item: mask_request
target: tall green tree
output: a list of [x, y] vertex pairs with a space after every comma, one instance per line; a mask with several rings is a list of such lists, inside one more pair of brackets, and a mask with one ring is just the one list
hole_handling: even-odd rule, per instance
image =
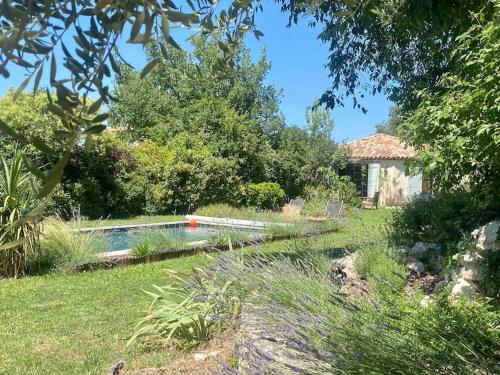
[[387, 120], [376, 125], [376, 133], [382, 133], [390, 135], [398, 136], [400, 127], [404, 117], [403, 111], [400, 106], [395, 105], [390, 108], [389, 112], [389, 116]]
[[[110, 123], [115, 127], [128, 129], [122, 134], [130, 139], [149, 139], [164, 145], [181, 133], [195, 134], [214, 149], [215, 156], [227, 158], [234, 160], [239, 170], [238, 174], [246, 181], [265, 181], [272, 176], [271, 166], [274, 150], [278, 145], [279, 134], [284, 125], [284, 120], [279, 111], [279, 101], [280, 91], [264, 82], [271, 65], [264, 54], [256, 61], [252, 61], [249, 51], [240, 44], [235, 44], [231, 50], [225, 52], [229, 66], [222, 73], [219, 66], [223, 60], [223, 53], [219, 46], [220, 40], [216, 38], [199, 37], [193, 39], [193, 52], [171, 50], [170, 57], [159, 63], [156, 70], [145, 80], [133, 71], [129, 71], [117, 80], [116, 97], [120, 100], [111, 107]], [[160, 47], [152, 46], [148, 53], [148, 58], [153, 61], [161, 54]]]
[[[16, 99], [14, 90], [10, 90], [5, 96], [0, 98], [0, 110], [1, 118], [8, 122], [12, 128], [22, 136], [41, 140], [49, 146], [54, 148], [58, 146], [56, 133], [63, 129], [60, 119], [49, 110], [49, 102], [46, 94], [42, 92], [38, 92], [34, 94], [20, 94]], [[2, 152], [2, 157], [9, 159], [20, 149], [20, 145], [7, 135], [0, 131], [0, 149]], [[47, 162], [47, 159], [43, 157], [43, 153], [35, 147], [31, 145], [26, 151], [30, 156], [35, 158], [40, 163]]]
[[347, 156], [334, 140], [333, 135], [334, 122], [329, 110], [319, 107], [315, 102], [312, 107], [306, 110], [306, 127], [300, 127], [295, 126], [285, 128], [281, 134], [280, 147], [277, 151], [277, 155], [275, 163], [275, 177], [288, 195], [293, 197], [304, 194], [306, 186], [331, 188], [337, 176], [337, 170], [345, 164]]
[[436, 187], [442, 189], [458, 189], [469, 188], [483, 195], [499, 208], [500, 206], [500, 53], [500, 1], [494, 0], [497, 17], [490, 21], [486, 9], [474, 16], [476, 23], [456, 39], [458, 44], [453, 53], [453, 57], [458, 63], [455, 69], [443, 76], [440, 82], [441, 90], [436, 93], [431, 90], [421, 90], [418, 94], [420, 104], [414, 112], [404, 121], [402, 129], [405, 137], [419, 150], [417, 162], [431, 177]]

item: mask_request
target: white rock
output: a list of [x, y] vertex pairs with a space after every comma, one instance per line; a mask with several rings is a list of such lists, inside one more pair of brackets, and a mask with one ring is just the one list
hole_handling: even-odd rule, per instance
[[451, 278], [452, 281], [456, 281], [457, 279], [461, 278], [464, 270], [464, 267], [458, 267], [460, 268], [456, 268], [452, 269], [450, 274]]
[[475, 264], [477, 265], [472, 265], [465, 267], [462, 273], [462, 278], [469, 281], [480, 281], [484, 280], [484, 276], [485, 272], [483, 268], [479, 265]]
[[469, 266], [473, 264], [477, 264], [482, 261], [483, 257], [477, 253], [466, 252], [466, 253], [459, 256], [459, 261], [461, 265], [465, 267]]
[[471, 233], [476, 243], [477, 248], [483, 250], [500, 250], [500, 241], [497, 241], [497, 237], [500, 226], [500, 221], [492, 221], [487, 224], [476, 229]]
[[437, 250], [438, 246], [435, 244], [431, 243], [419, 242], [421, 241], [417, 242], [416, 242], [409, 252], [411, 256], [419, 257], [419, 258], [425, 255], [431, 250]]
[[415, 273], [418, 275], [419, 275], [424, 272], [425, 268], [423, 263], [419, 261], [416, 260], [409, 262], [407, 266], [410, 271]]
[[459, 256], [459, 260], [461, 265], [464, 267], [462, 272], [461, 277], [467, 280], [474, 281], [480, 281], [484, 279], [484, 268], [482, 264], [483, 258], [481, 255], [476, 252], [468, 252]]
[[453, 287], [451, 293], [450, 292], [450, 297], [454, 298], [462, 296], [468, 298], [472, 296], [476, 291], [477, 290], [473, 283], [469, 281], [462, 278], [460, 278]]
[[218, 356], [219, 355], [219, 351], [212, 351], [208, 352], [198, 352], [194, 354], [194, 360], [197, 361], [204, 361], [209, 358]]

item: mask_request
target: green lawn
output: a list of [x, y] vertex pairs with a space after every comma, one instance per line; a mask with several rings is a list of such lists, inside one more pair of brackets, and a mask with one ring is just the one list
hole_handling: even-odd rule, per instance
[[155, 216], [138, 216], [129, 218], [119, 219], [109, 219], [87, 220], [79, 220], [74, 222], [75, 227], [82, 228], [104, 227], [107, 226], [133, 225], [136, 224], [149, 224], [166, 222], [179, 221], [183, 221], [185, 216], [177, 215], [157, 215]]
[[[151, 284], [164, 284], [164, 269], [169, 268], [185, 271], [196, 265], [206, 265], [211, 259], [205, 255], [196, 255], [153, 263], [78, 274], [57, 274], [0, 282], [0, 374], [104, 374], [108, 367], [119, 360], [124, 358], [127, 369], [158, 366], [167, 363], [172, 353], [167, 350], [153, 352], [137, 346], [125, 348], [126, 339], [132, 331], [131, 324], [148, 307], [149, 299], [140, 289], [149, 289]], [[311, 240], [318, 251], [351, 245], [370, 240], [374, 236], [381, 235], [381, 225], [390, 212], [384, 210], [374, 211], [363, 211], [356, 217], [351, 217], [348, 226], [340, 232], [316, 237]], [[259, 250], [269, 252], [286, 251], [289, 240], [267, 244], [243, 251]]]

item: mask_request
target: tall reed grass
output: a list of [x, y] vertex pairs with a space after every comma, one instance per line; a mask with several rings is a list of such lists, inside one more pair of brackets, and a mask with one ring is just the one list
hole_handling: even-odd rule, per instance
[[109, 251], [109, 245], [102, 232], [95, 231], [79, 232], [73, 230], [72, 224], [59, 219], [52, 219], [45, 225], [41, 239], [41, 252], [36, 262], [56, 270], [63, 271], [71, 270], [81, 265], [94, 262], [99, 259], [97, 254], [101, 252]]

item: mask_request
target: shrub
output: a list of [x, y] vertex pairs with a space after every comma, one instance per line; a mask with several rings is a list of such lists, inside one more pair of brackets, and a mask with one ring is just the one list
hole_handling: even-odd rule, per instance
[[176, 236], [167, 230], [163, 229], [148, 229], [144, 230], [141, 230], [132, 237], [132, 256], [144, 256], [155, 253], [181, 250], [187, 248], [187, 242], [183, 239]]
[[251, 183], [247, 185], [247, 202], [249, 206], [257, 207], [263, 209], [278, 209], [284, 205], [286, 196], [284, 191], [279, 184], [271, 182], [264, 182], [262, 183]]
[[333, 187], [332, 196], [344, 202], [344, 204], [350, 207], [358, 208], [362, 207], [362, 201], [358, 194], [355, 184], [351, 180], [349, 176], [343, 176], [336, 179]]
[[26, 268], [39, 249], [38, 244], [40, 229], [39, 223], [35, 221], [18, 222], [24, 215], [32, 209], [35, 203], [35, 195], [36, 191], [34, 183], [29, 173], [24, 171], [23, 166], [22, 154], [18, 151], [9, 163], [2, 158], [2, 164], [0, 174], [0, 277], [16, 277], [24, 272]]
[[71, 270], [81, 265], [94, 262], [99, 259], [97, 253], [109, 251], [109, 245], [102, 232], [95, 231], [79, 232], [75, 231], [71, 225], [59, 219], [54, 219], [45, 225], [41, 240], [41, 250], [40, 255], [36, 260], [39, 264], [50, 267], [52, 269], [63, 271]]
[[411, 244], [417, 241], [434, 242], [446, 245], [452, 244], [460, 240], [465, 236], [469, 235], [472, 230], [499, 216], [500, 213], [494, 211], [483, 204], [472, 194], [465, 192], [452, 192], [448, 193], [442, 193], [429, 197], [423, 195], [415, 198], [402, 209], [395, 211], [390, 222], [392, 228], [392, 236], [395, 242], [399, 243], [404, 242]]
[[303, 214], [310, 216], [321, 216], [325, 214], [325, 210], [327, 202], [330, 198], [331, 194], [329, 190], [321, 186], [317, 187], [309, 186], [305, 186], [304, 197], [305, 203], [303, 209]]
[[191, 274], [178, 274], [174, 271], [168, 271], [168, 275], [171, 281], [170, 285], [162, 287], [154, 286], [155, 290], [146, 293], [153, 298], [149, 311], [145, 316], [136, 322], [136, 331], [128, 342], [128, 346], [136, 340], [140, 339], [149, 343], [153, 343], [165, 340], [175, 340], [180, 347], [185, 350], [192, 349], [208, 339], [228, 325], [232, 321], [239, 311], [239, 301], [228, 296], [227, 291], [231, 286], [231, 281], [219, 285], [216, 279], [200, 269], [194, 269]]

